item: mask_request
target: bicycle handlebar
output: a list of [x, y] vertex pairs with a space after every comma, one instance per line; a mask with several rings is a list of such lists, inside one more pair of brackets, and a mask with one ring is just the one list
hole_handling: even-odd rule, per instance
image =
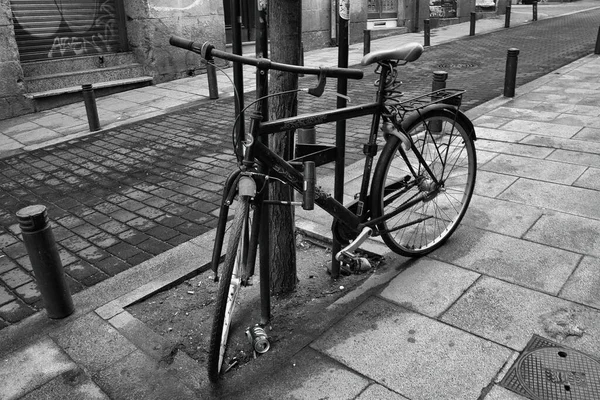
[[316, 75], [325, 74], [325, 76], [334, 78], [363, 79], [363, 71], [358, 69], [354, 69], [331, 67], [307, 67], [281, 63], [275, 62], [265, 58], [255, 58], [238, 55], [222, 51], [215, 49], [213, 45], [207, 42], [201, 45], [199, 43], [186, 39], [180, 37], [172, 36], [169, 41], [171, 45], [185, 49], [201, 55], [206, 60], [210, 60], [214, 57], [230, 61], [254, 66], [266, 70], [270, 69], [308, 75]]

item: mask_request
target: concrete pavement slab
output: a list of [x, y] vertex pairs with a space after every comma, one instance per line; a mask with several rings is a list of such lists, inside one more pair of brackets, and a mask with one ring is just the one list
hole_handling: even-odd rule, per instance
[[600, 144], [595, 142], [576, 140], [572, 139], [558, 138], [549, 136], [537, 135], [529, 135], [520, 142], [527, 145], [550, 147], [557, 150], [564, 150], [583, 153], [588, 156], [592, 154], [596, 154], [600, 153]]
[[479, 278], [480, 274], [445, 263], [427, 258], [422, 258], [397, 276], [386, 286], [380, 294], [381, 297], [409, 309], [434, 318], [438, 316], [453, 304], [465, 290]]
[[499, 154], [499, 155], [483, 165], [479, 167], [480, 169], [494, 172], [501, 173], [539, 180], [569, 185], [573, 184], [585, 171], [587, 167], [539, 159], [535, 158], [518, 156], [506, 154]]
[[388, 389], [381, 385], [377, 384], [371, 385], [356, 398], [356, 400], [410, 400], [405, 397], [398, 394]]
[[523, 178], [520, 178], [498, 197], [501, 199], [541, 207], [553, 210], [591, 218], [600, 219], [600, 208], [594, 206], [600, 203], [600, 193], [594, 190], [586, 189]]
[[378, 299], [369, 299], [354, 310], [341, 322], [323, 335], [310, 346], [321, 351], [362, 374], [406, 397], [415, 400], [476, 399], [500, 371], [512, 354], [511, 350], [400, 307]]
[[179, 379], [148, 356], [138, 350], [121, 359], [107, 368], [92, 376], [94, 380], [99, 386], [111, 399], [134, 400], [144, 399], [153, 400], [171, 399], [176, 400], [187, 400], [197, 398], [195, 392], [182, 383]]
[[69, 356], [79, 365], [83, 367], [92, 374], [100, 371], [110, 366], [118, 360], [132, 353], [137, 350], [135, 346], [109, 324], [93, 313], [89, 313], [54, 331], [50, 335]]
[[22, 397], [21, 400], [54, 400], [58, 399], [81, 400], [109, 400], [109, 398], [92, 380], [86, 372], [79, 368], [68, 371], [62, 374], [51, 381]]
[[510, 391], [498, 385], [494, 385], [493, 387], [484, 398], [483, 400], [527, 400], [527, 398]]
[[10, 400], [17, 399], [24, 395], [32, 389], [42, 385], [63, 373], [76, 369], [77, 365], [65, 354], [58, 345], [48, 338], [31, 343], [0, 359], [0, 399], [5, 400]]
[[518, 177], [483, 171], [477, 171], [477, 179], [474, 193], [478, 195], [496, 197], [502, 193], [516, 181], [517, 181]]
[[582, 254], [592, 255], [593, 256], [600, 257], [600, 221], [595, 219], [585, 218], [562, 213], [550, 213], [542, 216], [531, 228], [524, 237], [524, 239], [536, 242]]
[[502, 279], [515, 284], [553, 294], [557, 294], [576, 267], [582, 256], [575, 253], [540, 244], [522, 240], [467, 226], [461, 226], [448, 241], [448, 245], [442, 247], [430, 255], [433, 258], [453, 264], [487, 275]]
[[563, 298], [599, 309], [600, 309], [600, 292], [598, 289], [600, 286], [600, 275], [598, 272], [598, 267], [600, 264], [600, 259], [593, 257], [585, 257], [564, 286], [559, 295]]
[[[297, 400], [303, 399], [307, 400], [318, 399], [352, 399], [362, 393], [371, 383], [369, 379], [321, 354], [310, 348], [305, 348], [287, 361], [278, 372], [270, 376], [263, 376], [261, 382], [247, 389], [238, 388], [237, 392], [227, 394], [227, 399], [242, 399], [255, 398]], [[387, 390], [392, 396], [396, 394]]]
[[442, 316], [441, 320], [480, 337], [519, 351], [523, 350], [534, 333], [597, 358], [600, 356], [600, 343], [597, 339], [600, 332], [600, 311], [553, 296], [512, 284], [493, 278], [484, 276], [473, 286]]
[[545, 135], [553, 137], [566, 138], [571, 138], [576, 134], [584, 127], [583, 123], [575, 125], [570, 123], [564, 124], [533, 121], [522, 119], [514, 119], [502, 126], [502, 129], [526, 133]]

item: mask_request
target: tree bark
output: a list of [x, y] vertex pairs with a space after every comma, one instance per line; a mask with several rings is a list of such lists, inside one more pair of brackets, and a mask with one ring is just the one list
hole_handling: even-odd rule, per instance
[[[291, 292], [295, 290], [297, 281], [296, 264], [295, 232], [294, 209], [289, 206], [269, 206], [270, 218], [271, 274], [271, 294], [282, 294]], [[273, 61], [298, 65], [300, 57], [301, 29], [301, 0], [276, 0], [269, 2], [269, 19], [270, 57]], [[270, 119], [293, 116], [297, 114], [297, 95], [293, 93], [270, 98]], [[298, 85], [298, 78], [296, 74], [284, 73], [277, 71], [271, 71], [269, 93], [275, 93], [297, 89]], [[293, 154], [293, 131], [272, 134], [269, 139], [270, 148], [286, 159], [290, 159]], [[292, 200], [293, 190], [278, 183], [271, 185], [270, 195], [271, 199], [280, 200]]]

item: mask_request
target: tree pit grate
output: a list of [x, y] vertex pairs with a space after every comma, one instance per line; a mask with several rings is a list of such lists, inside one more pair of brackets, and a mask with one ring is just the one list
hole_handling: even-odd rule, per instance
[[509, 390], [533, 400], [600, 400], [600, 361], [580, 352], [560, 345], [535, 334], [502, 380], [499, 384]]

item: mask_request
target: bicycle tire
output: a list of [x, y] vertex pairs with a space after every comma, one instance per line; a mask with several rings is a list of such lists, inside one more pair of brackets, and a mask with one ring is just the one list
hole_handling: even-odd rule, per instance
[[[455, 110], [443, 109], [428, 110], [408, 126], [405, 131], [413, 140], [413, 147], [405, 153], [404, 158], [400, 149], [402, 142], [398, 137], [391, 135], [384, 146], [376, 166], [373, 177], [371, 210], [374, 218], [382, 216], [397, 209], [416, 196], [423, 196], [421, 201], [377, 225], [383, 240], [391, 250], [401, 255], [412, 257], [424, 255], [438, 248], [452, 235], [464, 216], [472, 196], [475, 184], [477, 163], [474, 143], [469, 127], [461, 118], [456, 118]], [[441, 184], [437, 186], [415, 155], [415, 148], [419, 150], [425, 162]]]
[[245, 239], [244, 231], [249, 227], [249, 200], [247, 196], [240, 196], [233, 220], [229, 230], [229, 237], [226, 256], [221, 270], [211, 333], [207, 368], [209, 380], [214, 383], [218, 380], [221, 372], [231, 322], [241, 284], [239, 273], [241, 256], [244, 247], [240, 245]]

